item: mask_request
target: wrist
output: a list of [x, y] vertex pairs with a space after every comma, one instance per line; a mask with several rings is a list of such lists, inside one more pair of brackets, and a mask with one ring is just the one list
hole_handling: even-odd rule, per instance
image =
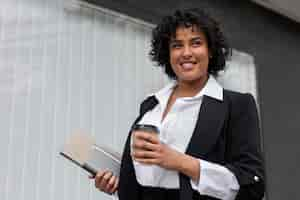
[[181, 157], [180, 162], [178, 162], [179, 168], [178, 166], [178, 171], [190, 177], [193, 181], [197, 182], [199, 181], [200, 173], [200, 161], [197, 159], [191, 156], [186, 154], [182, 154]]

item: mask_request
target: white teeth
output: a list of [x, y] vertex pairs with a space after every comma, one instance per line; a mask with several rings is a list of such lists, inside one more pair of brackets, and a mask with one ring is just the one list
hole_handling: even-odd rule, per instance
[[182, 69], [188, 70], [193, 68], [193, 63], [184, 63], [180, 65], [184, 68]]

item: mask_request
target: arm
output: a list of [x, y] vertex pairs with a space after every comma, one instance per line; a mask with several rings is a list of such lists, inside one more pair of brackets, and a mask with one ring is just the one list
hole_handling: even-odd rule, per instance
[[238, 190], [239, 186], [235, 177], [228, 169], [223, 166], [202, 160], [198, 159], [194, 157], [177, 151], [162, 143], [160, 143], [156, 135], [144, 133], [145, 132], [134, 132], [133, 147], [133, 156], [136, 161], [146, 164], [155, 164], [167, 169], [174, 170], [182, 173], [191, 178], [191, 182], [194, 190], [198, 190], [200, 194], [215, 197], [224, 200], [233, 200]]
[[260, 149], [261, 147], [260, 142], [259, 121], [255, 102], [253, 97], [248, 94], [241, 97], [239, 102], [231, 102], [235, 105], [231, 110], [231, 120], [229, 124], [228, 131], [229, 144], [226, 152], [227, 162], [225, 166], [235, 175], [239, 183], [240, 187], [236, 200], [259, 200], [263, 198], [264, 194], [264, 170], [262, 157]]
[[234, 200], [236, 196], [239, 189], [239, 185], [237, 180], [234, 174], [229, 170], [225, 167], [221, 165], [200, 159], [196, 159], [199, 161], [200, 168], [200, 172], [201, 174], [198, 182], [193, 180], [192, 178], [191, 182], [190, 180], [192, 188], [197, 191], [202, 195], [212, 196], [213, 197], [224, 200]]
[[195, 174], [196, 168], [194, 167], [194, 172], [192, 173], [187, 173], [192, 169], [190, 165], [183, 162], [185, 166], [191, 168], [188, 170], [179, 170], [184, 174], [192, 178], [192, 187], [200, 192], [200, 194], [204, 194], [215, 197], [223, 199], [250, 200], [259, 200], [263, 198], [264, 192], [264, 176], [263, 163], [260, 148], [260, 141], [258, 117], [255, 101], [252, 96], [248, 94], [232, 98], [230, 106], [230, 115], [226, 132], [226, 141], [227, 145], [225, 154], [226, 162], [224, 166], [202, 160], [199, 160], [200, 167], [199, 174], [199, 182], [194, 182], [192, 174]]

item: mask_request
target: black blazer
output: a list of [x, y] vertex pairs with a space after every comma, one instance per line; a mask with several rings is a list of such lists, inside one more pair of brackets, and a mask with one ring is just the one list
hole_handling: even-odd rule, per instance
[[[212, 162], [220, 164], [226, 167], [234, 173], [240, 185], [240, 189], [235, 200], [259, 200], [263, 198], [264, 192], [264, 170], [261, 152], [259, 124], [258, 116], [255, 101], [252, 95], [223, 90], [223, 102], [207, 96], [204, 97], [199, 113], [195, 128], [187, 148], [186, 153], [192, 156]], [[140, 200], [141, 186], [137, 181], [130, 152], [130, 140], [131, 130], [126, 142], [122, 158], [118, 194], [120, 200]], [[212, 197], [201, 195], [194, 195], [195, 191], [191, 188], [190, 178], [180, 173], [180, 200], [196, 200], [194, 199], [208, 200], [217, 199]], [[140, 120], [146, 112], [154, 108], [159, 103], [153, 95], [144, 101], [140, 107], [140, 113], [134, 124]]]

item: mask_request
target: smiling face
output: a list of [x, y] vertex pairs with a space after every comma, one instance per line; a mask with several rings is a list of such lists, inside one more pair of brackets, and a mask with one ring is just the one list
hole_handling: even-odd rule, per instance
[[170, 57], [170, 63], [173, 70], [176, 76], [178, 83], [205, 83], [208, 77], [208, 69], [209, 59], [210, 55], [208, 46], [207, 39], [204, 33], [195, 27], [191, 27], [187, 28], [183, 27], [179, 27], [176, 31], [176, 35], [171, 39], [169, 47]]

